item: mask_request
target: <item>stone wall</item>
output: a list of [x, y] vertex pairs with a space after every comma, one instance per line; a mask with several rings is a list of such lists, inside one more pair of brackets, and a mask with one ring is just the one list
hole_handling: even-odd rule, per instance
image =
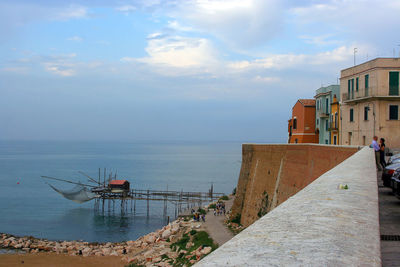
[[241, 222], [244, 226], [248, 226], [312, 182], [318, 177], [346, 159], [355, 153], [359, 149], [355, 147], [331, 146], [327, 145], [307, 144], [265, 145], [244, 144], [242, 150], [242, 164], [238, 182], [235, 200], [232, 209], [232, 218], [240, 214], [241, 216]]
[[[373, 149], [365, 147], [334, 168], [324, 174], [306, 187], [240, 233], [202, 260], [194, 266], [340, 266], [381, 266], [379, 218], [377, 176]], [[253, 160], [258, 157], [254, 155]]]

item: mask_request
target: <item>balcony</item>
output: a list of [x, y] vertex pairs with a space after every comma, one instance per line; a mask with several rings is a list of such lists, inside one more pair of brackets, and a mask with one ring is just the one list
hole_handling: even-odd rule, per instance
[[317, 116], [321, 118], [329, 118], [329, 116], [330, 114], [325, 111], [321, 111], [321, 110], [317, 112]]

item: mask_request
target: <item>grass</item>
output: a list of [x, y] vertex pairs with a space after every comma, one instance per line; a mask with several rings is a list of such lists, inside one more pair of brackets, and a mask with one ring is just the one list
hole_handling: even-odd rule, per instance
[[237, 214], [234, 218], [231, 219], [231, 222], [234, 223], [240, 224], [241, 218], [241, 214]]
[[[218, 247], [210, 237], [207, 232], [201, 231], [191, 230], [189, 233], [191, 236], [184, 234], [180, 240], [172, 244], [171, 248], [175, 250], [178, 248], [188, 251], [185, 253], [180, 253], [173, 263], [171, 262], [169, 263], [177, 267], [186, 266], [191, 266], [190, 260], [196, 259], [195, 255], [188, 259], [186, 257], [192, 252], [196, 250], [200, 247], [204, 247], [208, 246], [212, 248], [212, 251]], [[193, 245], [187, 249], [186, 248], [187, 243], [191, 241]]]

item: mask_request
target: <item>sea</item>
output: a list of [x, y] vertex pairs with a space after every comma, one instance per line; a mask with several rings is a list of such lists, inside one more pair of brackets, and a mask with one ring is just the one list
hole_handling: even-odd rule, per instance
[[[100, 167], [102, 180], [105, 167], [107, 175], [112, 172], [117, 175], [117, 179], [126, 179], [131, 183], [131, 188], [144, 189], [208, 192], [212, 184], [214, 192], [230, 194], [237, 184], [241, 163], [241, 142], [112, 142], [56, 141], [0, 141], [0, 232], [21, 236], [31, 236], [53, 240], [82, 240], [90, 242], [117, 242], [132, 240], [163, 227], [168, 222], [167, 217], [163, 215], [163, 202], [151, 201], [148, 217], [146, 201], [136, 201], [136, 213], [130, 212], [131, 207], [128, 205], [128, 212], [122, 213], [117, 209], [104, 212], [94, 209], [94, 201], [78, 204], [64, 198], [52, 189], [48, 183], [62, 190], [73, 189], [73, 184], [44, 179], [40, 176], [47, 176], [89, 184], [88, 178], [78, 172], [83, 172], [97, 180]], [[168, 202], [167, 213], [171, 220], [175, 218], [175, 205]]]

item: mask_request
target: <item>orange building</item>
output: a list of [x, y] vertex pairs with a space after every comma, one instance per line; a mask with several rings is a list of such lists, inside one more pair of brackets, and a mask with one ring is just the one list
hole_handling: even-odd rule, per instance
[[315, 99], [299, 99], [293, 107], [292, 110], [292, 118], [288, 122], [288, 130], [289, 136], [288, 143], [319, 143], [319, 138], [318, 133], [315, 132], [315, 114], [316, 110], [315, 103]]

